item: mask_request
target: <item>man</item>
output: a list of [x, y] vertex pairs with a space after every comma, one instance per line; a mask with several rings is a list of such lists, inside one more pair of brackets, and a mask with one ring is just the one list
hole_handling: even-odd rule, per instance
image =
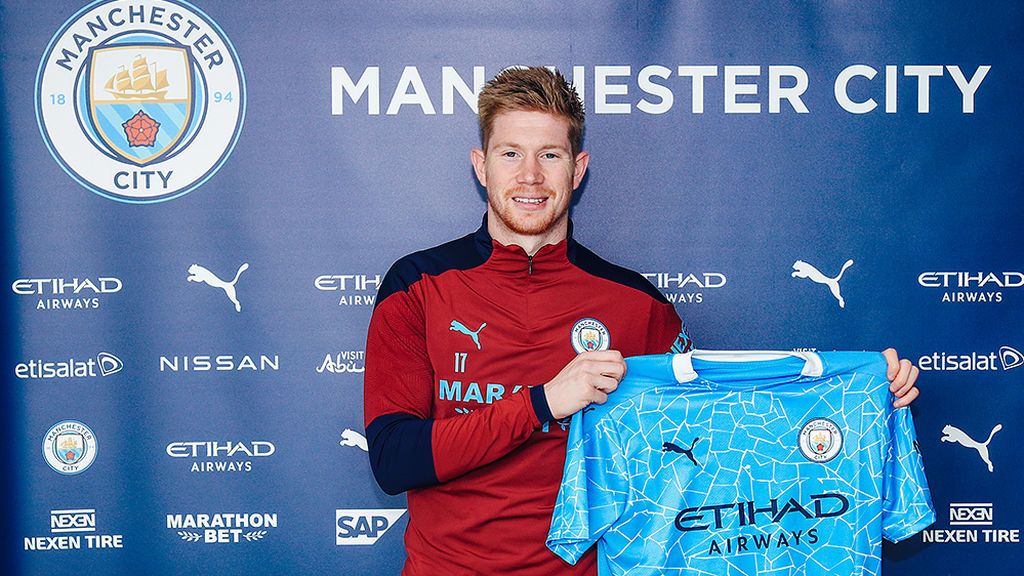
[[[482, 227], [471, 235], [399, 259], [382, 281], [368, 335], [364, 401], [371, 466], [383, 490], [392, 494], [408, 491], [409, 520], [404, 575], [469, 574], [596, 574], [594, 554], [586, 554], [576, 566], [568, 566], [544, 547], [564, 462], [567, 417], [593, 403], [603, 403], [625, 373], [623, 356], [688, 351], [693, 346], [673, 306], [643, 276], [602, 260], [573, 239], [568, 213], [572, 195], [586, 172], [590, 155], [581, 148], [585, 112], [576, 94], [560, 74], [543, 68], [507, 69], [487, 84], [478, 98], [482, 147], [470, 156], [478, 179], [487, 190], [487, 210]], [[902, 406], [916, 397], [916, 369], [887, 350], [893, 387]]]

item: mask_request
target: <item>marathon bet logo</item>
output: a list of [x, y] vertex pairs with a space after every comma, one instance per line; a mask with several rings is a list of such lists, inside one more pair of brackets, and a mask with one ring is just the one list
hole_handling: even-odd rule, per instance
[[668, 301], [674, 304], [692, 303], [701, 304], [704, 298], [704, 291], [718, 289], [724, 287], [727, 282], [727, 278], [724, 274], [716, 272], [691, 273], [685, 274], [681, 272], [654, 272], [641, 274], [646, 278], [663, 294]]
[[337, 509], [336, 514], [336, 545], [374, 545], [404, 514], [407, 509]]
[[376, 298], [376, 293], [381, 281], [381, 277], [378, 273], [374, 275], [360, 274], [341, 274], [339, 275], [322, 275], [314, 278], [314, 286], [319, 290], [325, 292], [341, 292], [339, 306], [373, 306]]
[[123, 362], [113, 354], [106, 352], [99, 352], [96, 357], [82, 360], [71, 358], [54, 361], [48, 361], [35, 359], [20, 363], [15, 366], [15, 376], [20, 379], [58, 379], [104, 377], [120, 372], [123, 368]]
[[362, 373], [365, 369], [365, 351], [361, 350], [347, 350], [333, 354], [327, 353], [323, 360], [316, 369], [317, 373], [322, 373], [327, 372], [332, 374], [351, 373]]
[[35, 85], [36, 118], [43, 138], [56, 162], [79, 184], [108, 199], [130, 203], [154, 203], [177, 198], [197, 188], [214, 175], [229, 156], [237, 140], [243, 121], [246, 105], [245, 81], [234, 48], [219, 26], [203, 12], [183, 1], [137, 0], [129, 3], [97, 0], [70, 17], [53, 36], [41, 59]]
[[176, 441], [168, 444], [164, 450], [170, 458], [191, 460], [190, 471], [194, 473], [247, 473], [252, 471], [253, 459], [273, 456], [277, 448], [272, 442], [266, 441], [235, 442], [231, 441], [220, 442], [215, 441]]
[[948, 271], [946, 272], [922, 272], [918, 277], [918, 284], [925, 288], [936, 288], [942, 291], [941, 301], [949, 303], [1002, 303], [1005, 289], [1019, 288], [1024, 286], [1024, 274], [1018, 271], [998, 272], [984, 272]]
[[994, 505], [990, 502], [983, 503], [949, 503], [949, 529], [940, 529], [936, 528], [923, 530], [921, 534], [922, 541], [928, 543], [941, 543], [954, 544], [983, 542], [988, 543], [1020, 543], [1020, 529], [998, 528], [973, 528], [977, 526], [994, 526]]
[[1024, 365], [1024, 355], [1018, 350], [1009, 346], [1003, 346], [996, 352], [973, 352], [961, 354], [942, 352], [937, 352], [919, 358], [918, 365], [922, 371], [989, 371], [1010, 370]]
[[95, 509], [50, 510], [50, 536], [24, 537], [24, 550], [29, 551], [75, 550], [83, 548], [83, 542], [85, 549], [118, 549], [123, 548], [123, 536], [119, 534], [95, 534], [97, 525]]
[[189, 355], [159, 356], [159, 372], [180, 372], [237, 371], [250, 371], [254, 372], [279, 370], [279, 356], [275, 354], [243, 355], [239, 356], [226, 354], [218, 355]]
[[260, 541], [278, 527], [278, 517], [276, 513], [231, 513], [201, 514], [167, 514], [166, 519], [167, 528], [175, 531], [180, 540], [191, 543], [216, 544], [231, 544]]
[[102, 276], [94, 278], [24, 278], [16, 280], [11, 284], [13, 292], [21, 296], [29, 296], [35, 300], [35, 310], [73, 310], [96, 309], [100, 307], [102, 297], [122, 291], [123, 283], [119, 278]]

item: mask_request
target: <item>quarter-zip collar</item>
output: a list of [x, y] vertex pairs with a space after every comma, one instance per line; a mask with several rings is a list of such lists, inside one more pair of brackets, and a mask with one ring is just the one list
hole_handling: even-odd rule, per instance
[[532, 275], [544, 274], [564, 269], [573, 259], [576, 249], [576, 243], [572, 237], [573, 225], [570, 219], [568, 223], [567, 238], [557, 243], [544, 245], [531, 257], [518, 245], [504, 245], [490, 237], [487, 226], [488, 221], [485, 213], [481, 226], [474, 235], [476, 247], [480, 254], [486, 261], [486, 266], [502, 273]]

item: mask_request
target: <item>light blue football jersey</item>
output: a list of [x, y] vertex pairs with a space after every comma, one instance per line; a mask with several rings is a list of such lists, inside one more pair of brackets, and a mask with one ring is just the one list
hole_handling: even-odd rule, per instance
[[590, 407], [572, 417], [564, 474], [547, 542], [549, 548], [571, 564], [596, 542], [600, 576], [690, 575], [711, 576], [877, 575], [881, 570], [881, 537], [897, 543], [933, 523], [935, 518], [909, 408], [894, 409], [886, 375], [886, 363], [882, 354], [861, 352], [798, 353], [700, 351], [688, 354], [644, 356], [627, 359], [627, 374], [605, 405]]

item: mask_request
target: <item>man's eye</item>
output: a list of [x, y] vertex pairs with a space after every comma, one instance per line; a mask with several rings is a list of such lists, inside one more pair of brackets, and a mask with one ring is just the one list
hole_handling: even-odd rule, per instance
[[517, 157], [517, 153], [514, 151], [507, 151], [502, 153], [502, 156], [505, 157], [509, 158], [513, 158]]
[[550, 152], [543, 155], [543, 158], [548, 159], [557, 159], [559, 156], [555, 153]]

